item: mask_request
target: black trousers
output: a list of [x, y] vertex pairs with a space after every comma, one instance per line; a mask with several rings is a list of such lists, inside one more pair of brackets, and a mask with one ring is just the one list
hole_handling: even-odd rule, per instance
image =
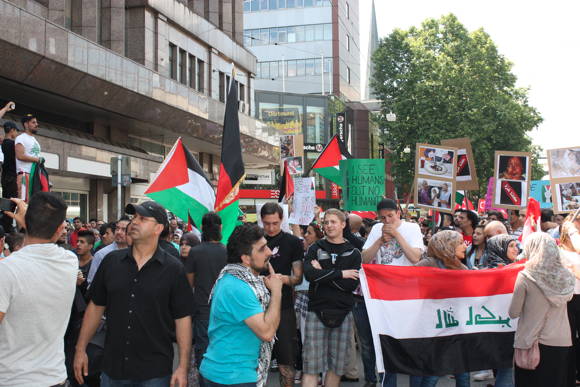
[[539, 344], [540, 354], [540, 362], [538, 366], [535, 370], [528, 370], [522, 369], [515, 365], [515, 387], [566, 387], [568, 376], [568, 359], [570, 351], [570, 347], [556, 347]]
[[574, 387], [576, 384], [576, 380], [580, 380], [580, 295], [575, 294], [572, 299], [568, 302], [567, 307], [568, 317], [570, 325], [573, 346], [571, 348], [568, 364], [568, 381], [567, 386]]

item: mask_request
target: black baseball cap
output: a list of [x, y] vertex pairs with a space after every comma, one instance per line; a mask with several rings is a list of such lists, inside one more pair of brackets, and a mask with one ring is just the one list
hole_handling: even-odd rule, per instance
[[158, 223], [163, 225], [164, 227], [168, 225], [168, 219], [166, 210], [162, 206], [157, 203], [153, 201], [147, 201], [138, 205], [128, 204], [125, 209], [126, 213], [131, 215], [138, 214], [145, 217], [151, 217], [155, 218]]
[[9, 133], [12, 129], [16, 129], [17, 131], [19, 130], [17, 126], [14, 122], [10, 121], [6, 121], [3, 126], [4, 128], [5, 133]]
[[384, 197], [377, 205], [377, 212], [383, 210], [397, 210], [399, 209], [397, 204], [393, 199], [385, 198]]
[[36, 118], [36, 116], [32, 114], [26, 114], [26, 115], [22, 117], [21, 122], [24, 125], [26, 122], [31, 121], [31, 120]]

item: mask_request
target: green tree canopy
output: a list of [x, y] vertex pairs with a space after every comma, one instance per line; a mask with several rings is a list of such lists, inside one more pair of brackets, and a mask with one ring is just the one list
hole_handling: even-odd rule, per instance
[[[375, 71], [371, 82], [381, 103], [381, 113], [374, 117], [385, 131], [383, 140], [393, 152], [393, 174], [396, 184], [408, 191], [414, 174], [415, 143], [419, 142], [437, 144], [448, 138], [467, 137], [471, 138], [481, 189], [484, 193], [488, 177], [493, 175], [494, 150], [529, 151], [539, 154], [539, 149], [533, 145], [527, 133], [542, 121], [540, 114], [528, 104], [527, 89], [515, 87], [516, 77], [511, 71], [513, 65], [501, 54], [488, 34], [482, 28], [470, 33], [453, 14], [437, 19], [429, 19], [423, 22], [420, 28], [413, 27], [406, 31], [397, 29], [381, 41], [373, 56]], [[533, 178], [541, 178], [543, 171], [535, 157]], [[385, 115], [390, 112], [396, 113], [398, 119], [394, 122], [387, 122]], [[402, 152], [407, 147], [411, 148], [411, 153]]]

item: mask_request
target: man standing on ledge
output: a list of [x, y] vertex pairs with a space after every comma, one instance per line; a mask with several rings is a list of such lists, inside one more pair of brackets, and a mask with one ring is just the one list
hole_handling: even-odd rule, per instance
[[38, 131], [38, 123], [36, 118], [33, 114], [28, 114], [23, 117], [21, 121], [25, 131], [17, 137], [15, 141], [16, 169], [18, 176], [17, 183], [19, 199], [20, 198], [28, 201], [27, 193], [32, 165], [32, 163], [43, 163], [44, 159], [40, 156], [41, 148], [35, 136]]
[[[81, 385], [88, 373], [87, 345], [94, 334], [106, 309], [107, 323], [107, 333], [105, 342], [101, 382], [101, 387], [118, 387], [130, 385], [134, 387], [186, 386], [192, 339], [191, 318], [193, 298], [182, 263], [158, 246], [159, 236], [168, 223], [166, 210], [155, 202], [148, 201], [138, 205], [127, 204], [126, 212], [133, 216], [129, 233], [133, 243], [130, 248], [113, 251], [107, 255], [100, 265], [89, 290], [90, 301], [86, 310], [76, 349], [74, 364], [75, 377]], [[173, 342], [175, 338], [179, 349], [179, 364], [173, 375]]]

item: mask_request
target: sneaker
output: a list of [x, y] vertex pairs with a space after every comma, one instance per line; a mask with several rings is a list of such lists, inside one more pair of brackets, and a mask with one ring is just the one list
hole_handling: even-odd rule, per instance
[[493, 371], [491, 370], [486, 370], [484, 371], [480, 371], [474, 374], [473, 375], [473, 380], [476, 381], [484, 381], [489, 380], [494, 378]]
[[294, 377], [294, 383], [296, 384], [300, 384], [301, 382], [302, 375], [302, 371], [298, 370], [297, 370]]

